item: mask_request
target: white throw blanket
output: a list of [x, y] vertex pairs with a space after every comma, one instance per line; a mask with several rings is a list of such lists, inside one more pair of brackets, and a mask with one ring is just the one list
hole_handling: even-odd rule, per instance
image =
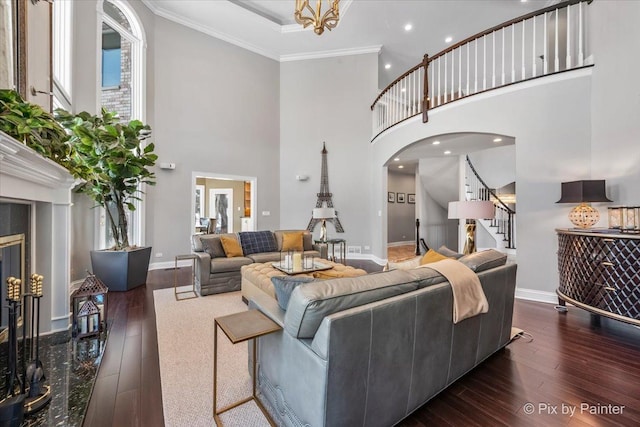
[[488, 311], [489, 307], [487, 300], [478, 277], [475, 272], [459, 261], [452, 259], [448, 259], [426, 264], [420, 267], [433, 269], [445, 277], [451, 285], [453, 296], [453, 322], [457, 323], [465, 319]]

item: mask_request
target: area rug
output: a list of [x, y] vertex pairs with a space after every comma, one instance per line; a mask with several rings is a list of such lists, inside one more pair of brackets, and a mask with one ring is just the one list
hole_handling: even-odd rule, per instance
[[[164, 416], [166, 427], [182, 427], [213, 426], [213, 366], [214, 344], [214, 318], [247, 310], [247, 306], [241, 300], [240, 291], [179, 301], [175, 300], [173, 288], [154, 290], [154, 296]], [[247, 343], [231, 344], [219, 328], [218, 338], [218, 408], [226, 406], [251, 394], [251, 381], [248, 370]], [[221, 419], [225, 426], [269, 426], [255, 402], [250, 402], [221, 415]]]

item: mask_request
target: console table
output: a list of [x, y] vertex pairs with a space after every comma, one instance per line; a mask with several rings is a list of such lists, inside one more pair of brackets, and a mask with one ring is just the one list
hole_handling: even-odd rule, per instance
[[558, 254], [559, 286], [557, 290], [560, 305], [564, 307], [566, 302], [593, 313], [640, 326], [640, 234], [624, 234], [611, 230], [587, 230], [557, 229], [558, 239]]

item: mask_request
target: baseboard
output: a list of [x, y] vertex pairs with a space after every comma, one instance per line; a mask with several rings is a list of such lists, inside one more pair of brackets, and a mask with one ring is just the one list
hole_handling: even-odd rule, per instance
[[387, 247], [406, 246], [409, 245], [415, 245], [415, 241], [413, 240], [411, 241], [403, 241], [391, 242], [387, 244]]
[[558, 304], [558, 298], [556, 293], [552, 292], [530, 289], [516, 288], [515, 297], [518, 299], [527, 300], [546, 303], [553, 304]]
[[347, 260], [367, 260], [372, 261], [379, 265], [384, 265], [388, 262], [386, 261], [388, 260], [379, 258], [372, 254], [347, 254]]
[[[175, 268], [175, 261], [167, 261], [163, 262], [150, 263], [149, 267], [149, 271], [153, 270], [166, 269], [171, 269]], [[189, 259], [183, 260], [178, 261], [178, 267], [190, 267], [193, 265], [193, 261]]]

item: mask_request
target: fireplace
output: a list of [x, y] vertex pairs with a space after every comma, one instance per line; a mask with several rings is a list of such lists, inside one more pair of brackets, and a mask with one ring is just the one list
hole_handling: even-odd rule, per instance
[[[4, 303], [6, 296], [6, 278], [11, 275], [22, 280], [23, 286], [33, 272], [44, 276], [44, 286], [40, 324], [40, 330], [43, 334], [70, 329], [70, 304], [69, 299], [70, 277], [70, 239], [71, 189], [75, 180], [64, 168], [40, 155], [16, 140], [0, 132], [0, 238], [3, 243], [0, 255], [0, 287], [0, 302]], [[0, 329], [6, 325], [6, 311], [3, 307], [0, 311]], [[25, 236], [19, 244], [12, 244], [19, 235]], [[18, 257], [17, 252], [24, 253], [24, 259]]]

